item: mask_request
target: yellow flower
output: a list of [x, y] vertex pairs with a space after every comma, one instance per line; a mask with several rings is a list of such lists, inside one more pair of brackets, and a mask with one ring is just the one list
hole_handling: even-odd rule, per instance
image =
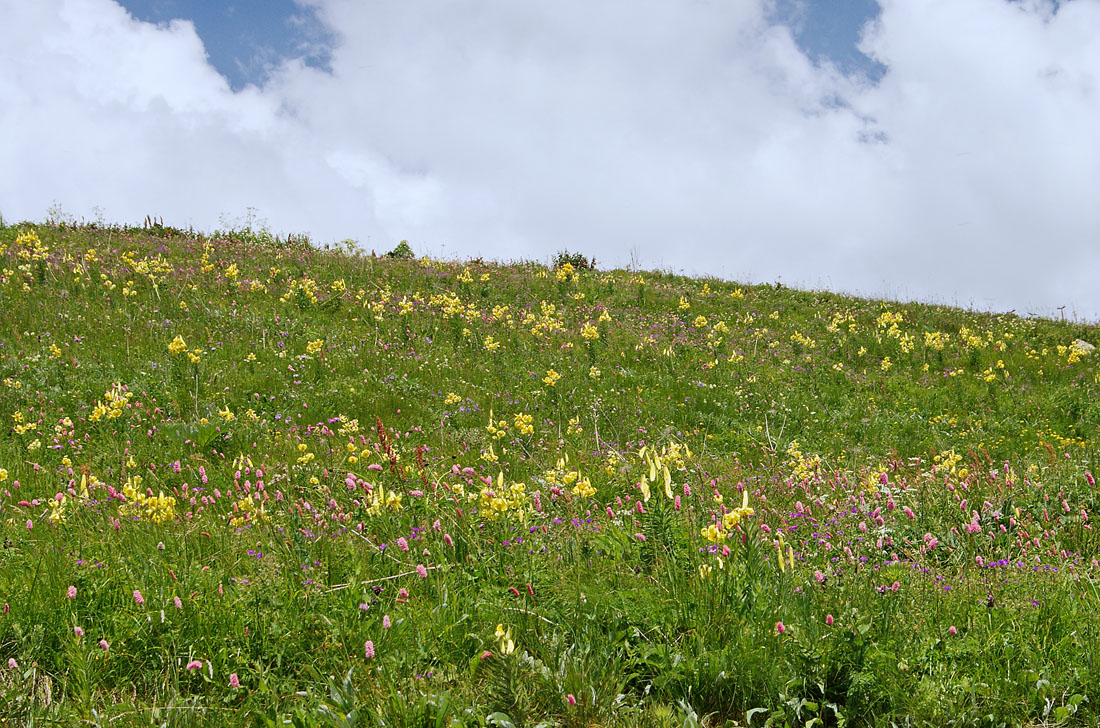
[[581, 337], [587, 341], [592, 341], [600, 338], [600, 335], [596, 327], [590, 322], [586, 322], [581, 329]]
[[706, 540], [711, 543], [717, 543], [726, 538], [726, 534], [718, 528], [717, 524], [712, 524], [701, 530], [700, 535]]
[[495, 633], [495, 637], [499, 642], [499, 648], [501, 653], [505, 655], [513, 654], [515, 647], [514, 642], [512, 638], [510, 628], [506, 631], [502, 624], [498, 624]]
[[550, 368], [545, 376], [542, 381], [548, 386], [554, 387], [560, 379], [561, 375], [554, 370]]
[[324, 345], [324, 339], [317, 339], [307, 343], [306, 350], [307, 354], [315, 354], [321, 351]]
[[181, 335], [178, 335], [169, 343], [168, 348], [169, 352], [174, 355], [178, 355], [186, 350], [186, 344]]

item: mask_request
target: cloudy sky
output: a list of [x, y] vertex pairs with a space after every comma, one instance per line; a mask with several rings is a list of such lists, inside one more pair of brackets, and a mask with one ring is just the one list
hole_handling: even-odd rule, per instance
[[79, 218], [135, 223], [152, 213], [170, 224], [210, 231], [253, 210], [275, 233], [307, 232], [319, 242], [353, 238], [381, 253], [403, 238], [430, 256], [546, 259], [564, 247], [596, 256], [605, 266], [638, 265], [738, 279], [1001, 310], [1100, 317], [1100, 0], [554, 0], [281, 0], [207, 3], [178, 0], [0, 0], [0, 211], [5, 221], [43, 220], [54, 205]]

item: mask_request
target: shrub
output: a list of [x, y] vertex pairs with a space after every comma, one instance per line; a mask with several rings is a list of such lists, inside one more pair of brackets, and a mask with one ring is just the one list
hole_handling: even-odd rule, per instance
[[393, 259], [404, 260], [411, 260], [416, 256], [406, 240], [401, 240], [394, 249], [386, 253], [384, 257]]
[[567, 263], [571, 264], [574, 270], [594, 270], [596, 267], [596, 261], [595, 257], [589, 258], [580, 253], [574, 253], [567, 250], [562, 250], [555, 255], [554, 262], [554, 270], [559, 269]]

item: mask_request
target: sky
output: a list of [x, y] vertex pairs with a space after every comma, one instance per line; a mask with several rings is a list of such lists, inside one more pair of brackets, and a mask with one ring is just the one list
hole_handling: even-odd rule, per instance
[[133, 224], [153, 214], [169, 225], [207, 231], [254, 221], [279, 234], [307, 233], [319, 243], [349, 239], [381, 253], [406, 238], [417, 252], [438, 257], [548, 260], [563, 248], [593, 256], [605, 267], [635, 265], [700, 275], [1001, 311], [1100, 320], [1100, 204], [1100, 0], [559, 0], [550, 4], [506, 0], [275, 0], [213, 3], [178, 0], [0, 0], [0, 214], [7, 223], [56, 215]]

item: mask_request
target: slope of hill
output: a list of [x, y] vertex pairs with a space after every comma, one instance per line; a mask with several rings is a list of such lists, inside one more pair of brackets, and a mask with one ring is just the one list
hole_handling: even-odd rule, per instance
[[1093, 326], [643, 272], [591, 270], [584, 266], [441, 261], [316, 247], [245, 229], [200, 236], [157, 225], [141, 228], [19, 225], [0, 228], [0, 512], [5, 548], [0, 551], [0, 720], [106, 724], [483, 725], [850, 725], [1095, 723], [1100, 717], [1099, 541], [1091, 523], [1100, 503], [1093, 477], [1100, 438], [1100, 342]]

